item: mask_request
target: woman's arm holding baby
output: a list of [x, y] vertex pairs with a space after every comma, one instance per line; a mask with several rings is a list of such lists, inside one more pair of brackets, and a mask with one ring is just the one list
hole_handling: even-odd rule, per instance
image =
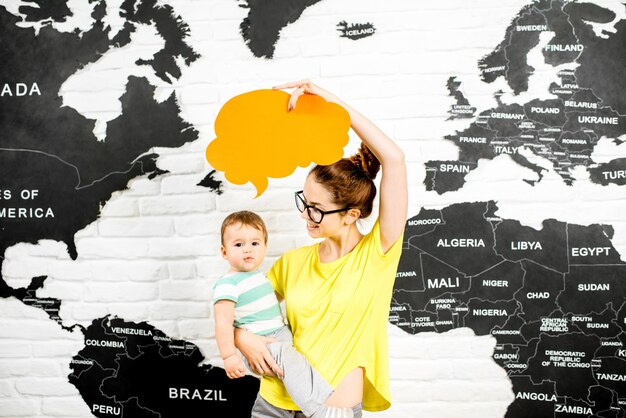
[[243, 329], [235, 328], [235, 345], [247, 359], [250, 366], [256, 373], [270, 376], [283, 375], [283, 372], [274, 360], [267, 347], [267, 344], [278, 341], [274, 339], [254, 334]]

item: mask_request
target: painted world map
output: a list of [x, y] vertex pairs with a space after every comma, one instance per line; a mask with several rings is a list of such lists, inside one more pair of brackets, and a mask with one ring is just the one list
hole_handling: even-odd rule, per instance
[[[390, 323], [409, 333], [440, 332], [468, 326], [478, 335], [492, 334], [498, 342], [492, 358], [508, 373], [516, 399], [507, 410], [507, 418], [559, 416], [626, 417], [626, 265], [611, 242], [613, 227], [600, 224], [583, 226], [548, 218], [539, 230], [497, 216], [497, 201], [454, 204], [439, 210], [423, 210], [407, 221], [403, 254], [399, 266], [390, 313]], [[69, 256], [76, 261], [75, 234], [96, 220], [114, 192], [126, 189], [129, 180], [143, 175], [152, 179], [167, 173], [157, 167], [158, 154], [149, 151], [155, 147], [177, 148], [198, 139], [198, 132], [182, 116], [175, 94], [160, 102], [154, 99], [155, 88], [144, 76], [127, 78], [120, 116], [108, 123], [103, 142], [94, 137], [95, 122], [63, 104], [58, 90], [70, 76], [114, 49], [126, 46], [140, 26], [153, 26], [165, 43], [151, 59], [137, 61], [165, 83], [173, 83], [200, 57], [189, 41], [189, 27], [166, 2], [126, 0], [121, 5], [124, 27], [112, 37], [105, 21], [107, 1], [92, 1], [92, 27], [82, 32], [60, 32], [51, 25], [72, 16], [66, 1], [33, 1], [34, 6], [20, 6], [20, 17], [0, 5], [0, 56], [2, 63], [0, 174], [0, 263], [8, 247], [47, 239], [65, 243]], [[497, 94], [497, 107], [477, 110], [460, 92], [461, 80], [451, 76], [446, 87], [456, 101], [449, 119], [466, 118], [470, 126], [445, 137], [459, 148], [459, 160], [426, 162], [426, 188], [440, 194], [460, 189], [479, 161], [507, 154], [513, 162], [534, 171], [538, 183], [547, 170], [526, 157], [529, 153], [546, 159], [567, 185], [576, 181], [571, 170], [582, 165], [593, 182], [603, 185], [626, 185], [626, 156], [606, 163], [594, 163], [592, 153], [602, 137], [621, 144], [619, 137], [626, 133], [626, 102], [623, 91], [626, 55], [613, 53], [626, 45], [626, 23], [609, 10], [593, 4], [543, 0], [524, 7], [512, 20], [500, 43], [477, 64], [485, 84], [503, 79], [515, 95], [527, 92], [534, 69], [527, 58], [539, 45], [545, 63], [560, 68], [557, 81], [548, 88], [552, 98], [507, 105]], [[258, 390], [258, 380], [252, 377], [230, 381], [220, 367], [199, 364], [205, 359], [193, 343], [172, 338], [149, 323], [128, 321], [112, 316], [94, 318], [88, 326], [64, 324], [58, 314], [64, 300], [37, 296], [47, 280], [46, 275], [33, 277], [28, 287], [11, 287], [0, 275], [0, 295], [41, 309], [64, 330], [83, 334], [84, 346], [71, 359], [69, 378], [94, 416], [149, 417], [208, 416], [247, 417]], [[254, 57], [271, 60], [282, 29], [301, 18], [303, 11], [320, 0], [258, 2], [247, 0], [241, 6], [250, 10], [239, 28], [241, 39]], [[221, 185], [210, 171], [200, 185], [222, 194]], [[612, 31], [598, 33], [592, 24], [612, 24]], [[40, 30], [21, 26], [22, 22], [41, 22]]]

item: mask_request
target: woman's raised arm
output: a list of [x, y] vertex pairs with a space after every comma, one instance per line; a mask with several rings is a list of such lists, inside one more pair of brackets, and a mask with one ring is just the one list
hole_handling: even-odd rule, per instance
[[351, 119], [351, 127], [380, 161], [382, 173], [379, 194], [379, 212], [381, 241], [382, 251], [387, 252], [400, 236], [404, 229], [407, 216], [408, 196], [408, 189], [406, 165], [403, 151], [383, 132], [372, 122], [360, 113], [331, 93], [312, 83], [308, 80], [302, 80], [273, 87], [278, 89], [294, 88], [288, 106], [288, 110], [295, 108], [298, 97], [304, 94], [316, 94], [328, 101], [338, 104], [348, 111]]

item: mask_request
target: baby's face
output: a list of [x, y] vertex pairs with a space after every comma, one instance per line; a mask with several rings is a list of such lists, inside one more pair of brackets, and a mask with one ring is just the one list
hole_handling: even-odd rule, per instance
[[221, 248], [222, 254], [228, 261], [233, 272], [247, 272], [257, 270], [263, 261], [267, 248], [262, 231], [251, 226], [240, 224], [235, 224], [227, 227], [224, 232], [223, 241], [224, 243]]

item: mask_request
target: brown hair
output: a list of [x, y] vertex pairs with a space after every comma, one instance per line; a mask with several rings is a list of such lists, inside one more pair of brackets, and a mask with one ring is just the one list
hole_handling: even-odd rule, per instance
[[380, 168], [380, 163], [377, 158], [365, 144], [361, 143], [358, 153], [348, 158], [344, 158], [330, 165], [318, 165], [313, 168], [310, 173], [315, 175], [316, 181], [324, 186], [330, 193], [334, 203], [342, 207], [348, 207], [360, 210], [362, 219], [367, 217], [372, 213], [374, 199], [376, 195], [376, 188], [373, 182]]
[[227, 227], [238, 224], [240, 224], [243, 226], [248, 226], [253, 227], [261, 231], [264, 237], [265, 243], [267, 243], [268, 235], [266, 227], [264, 222], [260, 216], [253, 212], [244, 210], [244, 211], [233, 212], [226, 217], [223, 222], [221, 228], [221, 242], [224, 246], [224, 233]]

